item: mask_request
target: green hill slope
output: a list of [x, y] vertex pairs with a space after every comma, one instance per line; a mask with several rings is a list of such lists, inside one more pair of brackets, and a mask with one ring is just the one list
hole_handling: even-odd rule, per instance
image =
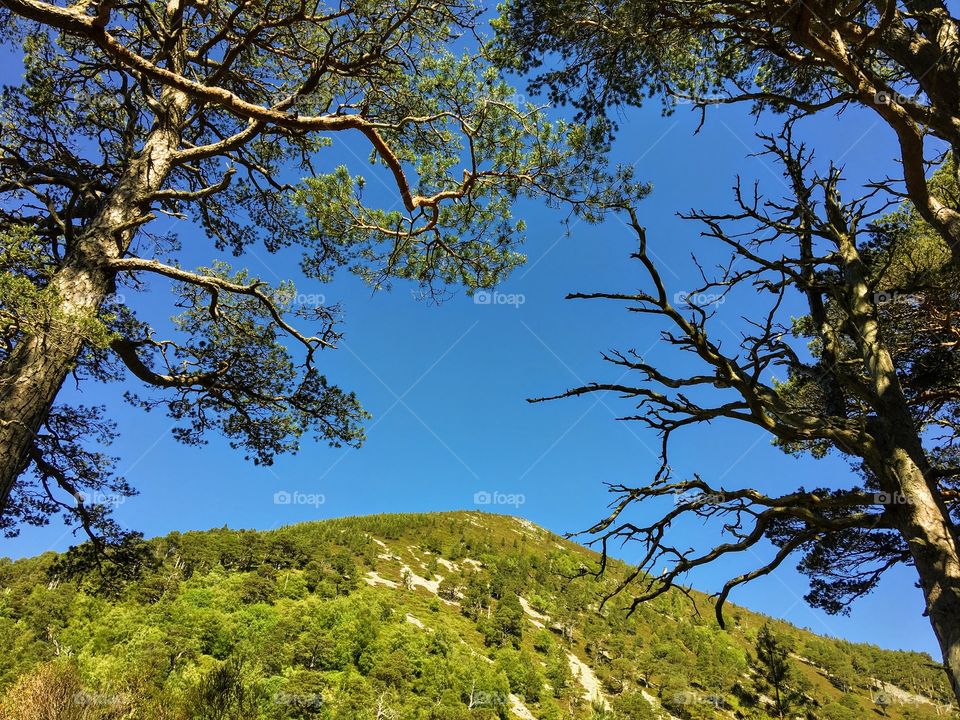
[[778, 717], [771, 703], [776, 690], [765, 679], [754, 648], [758, 631], [765, 623], [791, 652], [783, 695], [791, 699], [787, 717], [853, 720], [870, 717], [929, 718], [954, 716], [944, 679], [929, 656], [826, 639], [732, 606], [728, 632], [718, 629], [707, 597], [692, 592], [703, 616], [692, 615], [690, 601], [678, 592], [644, 605], [628, 618], [623, 597], [597, 611], [597, 600], [627, 569], [615, 562], [602, 580], [570, 577], [596, 565], [596, 554], [520, 519], [474, 512], [370, 516], [296, 525], [268, 532], [220, 530], [174, 534], [147, 542], [150, 561], [136, 578], [62, 577], [62, 559], [52, 553], [16, 562], [0, 561], [0, 718], [84, 720], [104, 719], [197, 720], [319, 718], [326, 720], [608, 719]]

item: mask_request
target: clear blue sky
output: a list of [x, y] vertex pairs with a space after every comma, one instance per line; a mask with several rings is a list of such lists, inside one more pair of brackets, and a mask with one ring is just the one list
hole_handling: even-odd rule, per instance
[[[599, 358], [600, 350], [634, 348], [654, 361], [672, 357], [658, 341], [656, 322], [629, 315], [616, 303], [564, 301], [570, 290], [634, 290], [643, 278], [627, 257], [634, 245], [629, 232], [614, 219], [602, 226], [562, 225], [563, 214], [529, 202], [516, 209], [528, 222], [527, 262], [497, 290], [524, 295], [522, 306], [479, 305], [461, 292], [440, 307], [416, 300], [413, 286], [397, 283], [392, 292], [375, 294], [347, 273], [325, 287], [301, 281], [293, 254], [275, 257], [259, 249], [234, 262], [269, 281], [294, 278], [301, 293], [320, 293], [345, 307], [345, 336], [338, 349], [321, 357], [330, 379], [356, 392], [372, 415], [365, 446], [354, 451], [307, 443], [297, 456], [281, 458], [272, 468], [253, 467], [216, 436], [204, 447], [183, 447], [172, 440], [169, 420], [160, 412], [145, 414], [122, 402], [123, 386], [66, 387], [63, 399], [107, 405], [122, 434], [112, 451], [121, 457], [119, 469], [141, 493], [118, 508], [118, 520], [149, 535], [222, 526], [266, 529], [297, 522], [366, 513], [480, 509], [517, 514], [559, 533], [583, 529], [601, 517], [609, 500], [604, 481], [645, 483], [657, 466], [658, 437], [641, 426], [615, 422], [631, 405], [608, 395], [529, 406], [524, 398], [557, 392], [585, 381], [616, 378]], [[636, 164], [640, 178], [653, 182], [654, 192], [639, 208], [654, 250], [674, 291], [691, 287], [695, 277], [689, 253], [710, 250], [695, 225], [678, 220], [674, 213], [694, 207], [720, 211], [729, 207], [734, 176], [760, 180], [768, 194], [783, 192], [782, 178], [767, 160], [748, 157], [759, 148], [753, 120], [739, 107], [712, 111], [701, 134], [693, 135], [699, 116], [686, 109], [664, 119], [656, 103], [625, 113], [613, 160]], [[824, 633], [885, 646], [938, 652], [910, 568], [893, 572], [875, 594], [856, 605], [851, 618], [831, 617], [805, 606], [806, 582], [790, 566], [735, 593], [732, 601]], [[758, 429], [720, 423], [677, 436], [672, 457], [678, 477], [697, 471], [709, 481], [728, 487], [748, 485], [771, 491], [844, 482], [850, 471], [841, 459], [799, 460], [781, 454]], [[821, 157], [845, 164], [851, 183], [897, 173], [893, 134], [871, 115], [851, 113], [839, 118], [829, 117], [801, 126], [806, 139]], [[26, 529], [18, 539], [0, 541], [0, 554], [18, 557], [66, 547], [77, 541], [61, 525]], [[344, 161], [357, 171], [365, 169], [368, 150], [358, 140], [338, 137], [320, 165], [330, 168]], [[185, 246], [184, 267], [207, 263], [215, 256], [210, 242], [185, 222], [176, 228]], [[145, 316], [164, 317], [173, 313], [165, 286], [157, 283], [152, 294], [126, 296]], [[753, 557], [705, 569], [689, 579], [694, 586], [710, 592]], [[731, 302], [721, 307], [718, 326], [733, 344], [740, 314], [751, 311], [749, 301]], [[476, 506], [473, 495], [482, 491], [524, 495], [522, 506]], [[274, 504], [274, 492], [283, 491], [322, 494], [324, 502], [318, 506]], [[19, 72], [14, 61], [1, 72], [7, 83]], [[710, 528], [687, 528], [701, 540], [710, 539]], [[628, 561], [637, 551], [628, 546], [617, 553]], [[384, 191], [380, 198], [388, 205], [395, 200]]]

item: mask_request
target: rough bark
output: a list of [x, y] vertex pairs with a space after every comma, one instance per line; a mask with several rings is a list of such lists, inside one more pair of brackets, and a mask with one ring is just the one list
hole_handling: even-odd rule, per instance
[[848, 315], [858, 331], [861, 352], [875, 398], [875, 416], [867, 419], [867, 434], [859, 453], [871, 468], [888, 496], [888, 511], [895, 519], [894, 523], [907, 543], [924, 593], [927, 615], [940, 644], [944, 663], [956, 697], [960, 700], [960, 542], [941, 494], [931, 476], [929, 461], [900, 381], [892, 354], [882, 339], [868, 274], [851, 236], [839, 229], [845, 228], [839, 203], [827, 201], [827, 211], [837, 232], [836, 245], [841, 256], [848, 289]]
[[955, 695], [960, 701], [960, 544], [945, 507], [925, 476], [902, 449], [894, 447], [889, 454], [900, 480], [904, 501], [897, 514], [901, 533], [908, 543], [926, 603], [926, 613], [940, 645], [943, 661]]
[[891, 392], [895, 405], [889, 408], [888, 415], [871, 434], [875, 442], [864, 454], [889, 495], [890, 511], [900, 532], [907, 543], [925, 600], [925, 611], [940, 646], [943, 662], [955, 696], [960, 700], [960, 539], [934, 480], [930, 480], [931, 473], [917, 433], [904, 403], [900, 404], [897, 396], [902, 397], [894, 376]]
[[22, 338], [0, 370], [0, 507], [4, 507], [18, 477], [27, 467], [35, 435], [48, 414], [66, 377], [75, 364], [84, 344], [83, 329], [71, 320], [94, 316], [114, 287], [114, 271], [107, 267], [108, 262], [124, 255], [139, 225], [149, 220], [148, 195], [159, 190], [169, 175], [189, 101], [182, 91], [168, 88], [161, 95], [156, 125], [148, 136], [140, 153], [133, 159], [113, 190], [104, 199], [99, 212], [77, 239], [62, 267], [51, 280], [49, 291], [58, 301], [57, 315]]

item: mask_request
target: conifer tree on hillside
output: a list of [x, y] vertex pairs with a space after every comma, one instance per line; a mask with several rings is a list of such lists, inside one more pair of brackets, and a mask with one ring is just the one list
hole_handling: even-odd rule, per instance
[[783, 718], [789, 713], [791, 705], [791, 694], [788, 684], [793, 674], [789, 657], [789, 649], [773, 632], [769, 625], [765, 624], [758, 632], [755, 646], [758, 663], [758, 668], [763, 678], [774, 691], [774, 708], [779, 718]]

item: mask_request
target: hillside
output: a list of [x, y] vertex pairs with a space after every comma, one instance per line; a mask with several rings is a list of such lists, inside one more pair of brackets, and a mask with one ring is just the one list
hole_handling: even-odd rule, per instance
[[472, 512], [369, 516], [303, 524], [266, 532], [219, 530], [172, 534], [145, 544], [149, 561], [135, 578], [89, 574], [67, 580], [64, 559], [52, 553], [16, 562], [0, 560], [0, 689], [4, 718], [197, 720], [319, 718], [326, 720], [606, 719], [772, 717], [772, 689], [762, 677], [754, 648], [758, 631], [766, 624], [789, 649], [791, 717], [844, 720], [883, 716], [916, 719], [952, 716], [945, 680], [930, 657], [824, 638], [731, 605], [729, 631], [718, 629], [707, 598], [692, 592], [703, 614], [692, 615], [690, 601], [679, 592], [644, 605], [628, 618], [623, 597], [597, 611], [596, 599], [626, 568], [614, 562], [603, 581], [574, 577], [582, 567], [596, 567], [596, 554], [518, 518]]

